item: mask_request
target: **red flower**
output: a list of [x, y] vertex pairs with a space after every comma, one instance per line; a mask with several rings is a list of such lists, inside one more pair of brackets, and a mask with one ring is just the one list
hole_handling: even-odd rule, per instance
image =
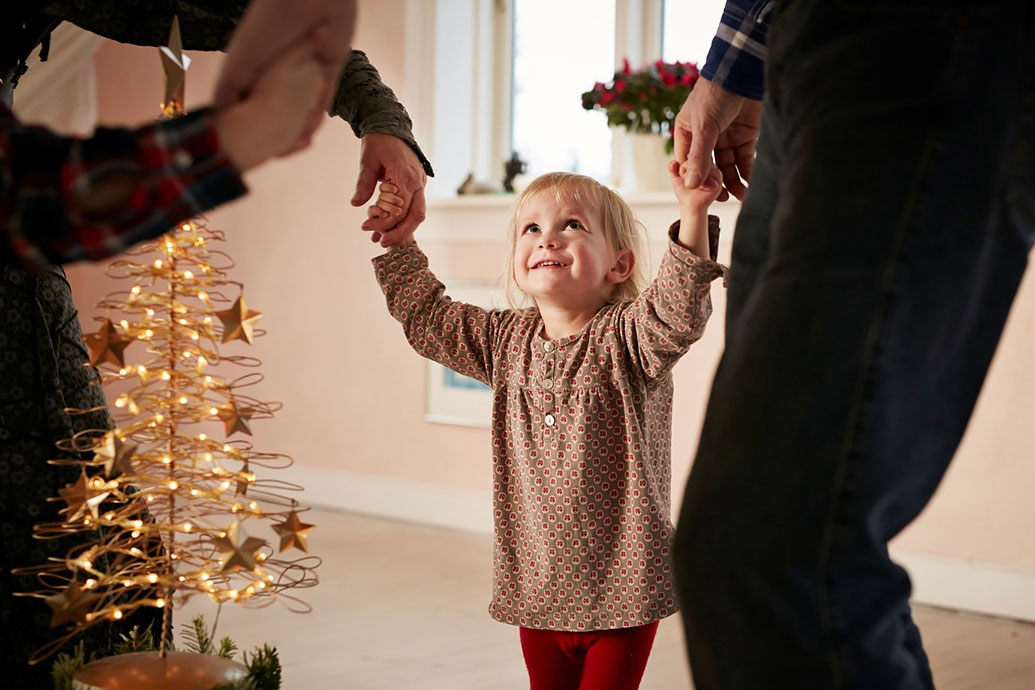
[[623, 58], [623, 64], [621, 72], [626, 75], [630, 74], [630, 64], [627, 58]]
[[681, 84], [685, 86], [689, 86], [693, 84], [697, 80], [698, 76], [697, 74], [691, 72], [687, 72], [683, 74], [680, 80]]
[[640, 95], [640, 101], [645, 102], [648, 100], [648, 96], [646, 92], [641, 92]]
[[675, 75], [670, 72], [666, 71], [661, 71], [660, 75], [663, 82], [666, 86], [671, 86], [675, 85], [676, 81]]
[[633, 105], [628, 103], [624, 103], [623, 106], [624, 110], [628, 111], [632, 111], [633, 109]]
[[666, 64], [663, 59], [658, 59], [654, 64], [656, 68], [657, 68], [659, 72], [664, 70]]
[[620, 79], [616, 79], [614, 83], [614, 90], [618, 93], [622, 93], [625, 89], [627, 85], [627, 81]]
[[593, 91], [602, 92], [603, 92], [605, 88], [606, 88], [604, 83], [602, 82], [596, 81], [593, 87]]
[[614, 101], [616, 97], [614, 93], [610, 91], [606, 91], [601, 94], [599, 102], [601, 106], [605, 106]]

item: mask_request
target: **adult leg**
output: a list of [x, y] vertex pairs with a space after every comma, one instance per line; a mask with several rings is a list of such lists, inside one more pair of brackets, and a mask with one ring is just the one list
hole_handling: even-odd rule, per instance
[[770, 687], [930, 689], [930, 672], [908, 611], [909, 577], [888, 558], [886, 543], [920, 512], [939, 482], [965, 428], [1021, 276], [1032, 239], [1033, 102], [1030, 49], [1023, 43], [1033, 18], [1025, 3], [873, 2], [786, 0], [771, 28], [767, 117], [779, 143], [768, 245], [756, 271], [731, 272], [732, 317], [676, 536], [677, 573], [695, 682], [699, 690]]
[[610, 630], [584, 634], [593, 636], [593, 640], [586, 653], [583, 675], [578, 690], [638, 690], [656, 635], [658, 622], [646, 625], [616, 630]]

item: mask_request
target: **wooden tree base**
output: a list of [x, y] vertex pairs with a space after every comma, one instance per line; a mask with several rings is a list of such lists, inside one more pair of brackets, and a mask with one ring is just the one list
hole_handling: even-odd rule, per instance
[[72, 690], [208, 690], [218, 686], [236, 682], [247, 676], [247, 668], [240, 663], [214, 655], [207, 655], [183, 652], [169, 652], [163, 660], [157, 652], [139, 652], [108, 657], [86, 665], [74, 674]]

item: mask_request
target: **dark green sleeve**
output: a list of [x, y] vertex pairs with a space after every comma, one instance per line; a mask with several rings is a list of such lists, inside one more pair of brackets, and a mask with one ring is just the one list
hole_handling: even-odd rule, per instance
[[[88, 31], [124, 43], [161, 46], [167, 43], [173, 14], [179, 14], [183, 47], [188, 50], [223, 50], [249, 3], [212, 0], [61, 0], [47, 3], [43, 11], [55, 18], [71, 22]], [[406, 142], [414, 151], [428, 175], [433, 175], [432, 167], [413, 136], [411, 119], [390, 88], [382, 82], [378, 73], [362, 51], [354, 51], [348, 56], [330, 113], [348, 121], [358, 138], [373, 132], [393, 135]]]
[[347, 120], [358, 138], [372, 132], [392, 135], [406, 142], [414, 151], [428, 175], [433, 176], [432, 166], [418, 145], [412, 133], [412, 122], [404, 107], [397, 99], [393, 91], [383, 83], [377, 71], [362, 51], [354, 50], [348, 56], [339, 87], [331, 106], [330, 113]]

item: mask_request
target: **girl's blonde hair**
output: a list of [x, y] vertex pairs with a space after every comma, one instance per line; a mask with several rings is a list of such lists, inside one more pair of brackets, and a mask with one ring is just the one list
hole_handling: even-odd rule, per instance
[[601, 218], [603, 232], [610, 247], [617, 250], [630, 249], [634, 256], [633, 271], [625, 281], [616, 285], [609, 298], [609, 303], [632, 300], [640, 293], [646, 284], [645, 262], [642, 249], [645, 230], [628, 205], [616, 192], [589, 177], [575, 173], [553, 172], [536, 177], [516, 200], [508, 228], [508, 249], [503, 279], [506, 297], [511, 307], [515, 308], [528, 301], [514, 281], [514, 258], [518, 232], [518, 219], [526, 201], [539, 194], [552, 192], [558, 201], [569, 201], [579, 206], [591, 208]]

